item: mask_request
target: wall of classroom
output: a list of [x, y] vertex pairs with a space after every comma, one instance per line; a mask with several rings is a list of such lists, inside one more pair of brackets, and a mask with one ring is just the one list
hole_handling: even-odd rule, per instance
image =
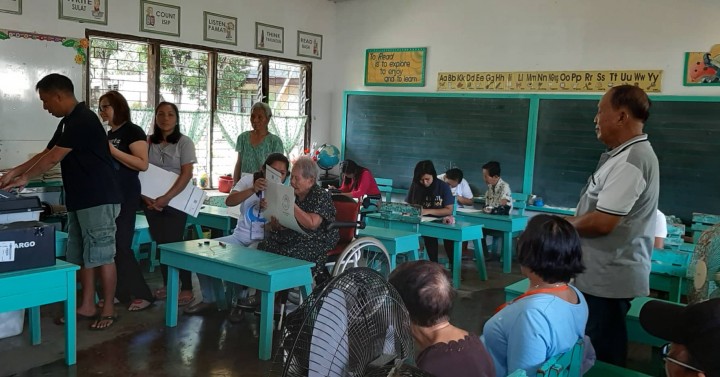
[[[685, 95], [720, 95], [720, 87], [683, 87], [682, 82], [684, 53], [688, 51], [707, 51], [711, 46], [720, 42], [717, 31], [718, 4], [716, 0], [655, 0], [651, 1], [629, 0], [481, 0], [424, 0], [402, 1], [374, 0], [353, 0], [337, 4], [337, 53], [341, 58], [332, 104], [332, 127], [330, 139], [339, 144], [341, 135], [343, 90], [435, 92], [438, 72], [473, 71], [664, 69], [662, 94]], [[391, 48], [395, 47], [427, 47], [426, 87], [364, 87], [364, 51], [369, 48]]]
[[[336, 123], [330, 121], [332, 95], [336, 92], [334, 72], [337, 63], [335, 29], [336, 5], [326, 0], [304, 0], [300, 1], [272, 0], [257, 1], [253, 0], [163, 0], [159, 2], [181, 6], [181, 37], [139, 32], [139, 1], [108, 0], [108, 25], [82, 23], [58, 19], [58, 0], [23, 0], [21, 15], [0, 12], [0, 29], [16, 30], [69, 37], [84, 37], [86, 28], [105, 31], [222, 48], [313, 62], [312, 102], [312, 124], [313, 140], [327, 141], [331, 126], [336, 127]], [[238, 46], [203, 41], [203, 10], [238, 18]], [[283, 54], [254, 50], [255, 21], [285, 27], [285, 44]], [[323, 51], [321, 60], [297, 57], [297, 29], [323, 35]], [[50, 119], [45, 132], [36, 136], [37, 140], [48, 141], [58, 121]], [[38, 99], [37, 111], [42, 112], [42, 105]], [[0, 64], [2, 64], [2, 52], [0, 48]]]

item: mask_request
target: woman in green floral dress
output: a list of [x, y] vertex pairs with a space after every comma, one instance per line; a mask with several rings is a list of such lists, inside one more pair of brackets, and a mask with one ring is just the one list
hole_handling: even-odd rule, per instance
[[251, 123], [253, 130], [244, 132], [239, 135], [236, 144], [236, 150], [238, 153], [238, 158], [235, 167], [233, 177], [235, 183], [239, 180], [242, 174], [247, 173], [251, 174], [259, 170], [263, 162], [270, 153], [284, 153], [282, 141], [279, 137], [269, 132], [268, 127], [269, 121], [272, 116], [272, 112], [268, 104], [261, 102], [256, 102], [251, 109]]

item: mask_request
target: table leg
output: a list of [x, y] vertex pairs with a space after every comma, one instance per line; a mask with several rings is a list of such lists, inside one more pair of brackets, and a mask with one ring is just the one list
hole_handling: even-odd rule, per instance
[[484, 258], [484, 253], [479, 239], [475, 239], [477, 240], [473, 240], [474, 248], [474, 254], [479, 278], [484, 281], [488, 280], [487, 273], [486, 264]]
[[303, 285], [299, 287], [302, 295], [304, 300], [305, 299], [306, 299], [312, 291], [311, 285]]
[[65, 341], [66, 363], [68, 365], [72, 365], [76, 364], [76, 337], [77, 333], [76, 302], [76, 275], [75, 271], [67, 272], [67, 298], [65, 302], [64, 314], [65, 322]]
[[458, 241], [453, 241], [453, 261], [452, 266], [453, 272], [452, 270], [453, 280], [453, 287], [458, 288], [460, 287], [461, 277], [461, 267], [462, 261], [461, 263], [462, 253], [462, 242]]
[[511, 232], [503, 232], [503, 273], [511, 273], [512, 251], [512, 236]]
[[31, 345], [37, 345], [41, 343], [41, 337], [40, 314], [40, 306], [37, 306], [29, 308], [29, 326], [31, 338]]
[[272, 346], [273, 322], [274, 310], [274, 301], [275, 293], [262, 291], [261, 294], [260, 317], [259, 355], [260, 360], [268, 360], [271, 358]]
[[668, 295], [668, 300], [673, 302], [680, 303], [682, 292], [681, 288], [682, 288], [682, 277], [672, 277], [669, 279], [670, 285]]
[[223, 310], [228, 309], [228, 301], [222, 279], [212, 278], [213, 291], [217, 307], [219, 310]]
[[167, 294], [166, 303], [166, 326], [171, 327], [177, 326], [178, 308], [179, 282], [179, 272], [177, 268], [172, 266], [168, 266], [168, 273], [166, 289]]
[[396, 254], [391, 254], [390, 257], [390, 271], [393, 271], [396, 267]]

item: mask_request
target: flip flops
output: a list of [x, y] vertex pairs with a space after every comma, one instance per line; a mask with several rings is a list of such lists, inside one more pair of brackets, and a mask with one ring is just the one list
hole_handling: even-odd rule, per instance
[[[110, 328], [118, 321], [119, 317], [116, 315], [112, 316], [102, 316], [98, 317], [94, 323], [89, 326], [89, 330], [92, 331], [102, 331], [106, 330]], [[106, 321], [104, 322], [111, 321], [107, 325], [102, 327], [98, 327], [99, 324], [104, 321]]]
[[127, 310], [131, 312], [136, 312], [143, 311], [147, 309], [152, 306], [153, 303], [150, 301], [142, 299], [136, 299], [132, 301]]

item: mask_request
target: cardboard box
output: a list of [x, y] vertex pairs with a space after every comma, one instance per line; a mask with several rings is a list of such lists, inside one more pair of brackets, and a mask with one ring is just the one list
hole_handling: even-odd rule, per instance
[[0, 273], [50, 266], [55, 265], [55, 228], [51, 225], [35, 221], [29, 221], [27, 222], [17, 222], [0, 225]]

